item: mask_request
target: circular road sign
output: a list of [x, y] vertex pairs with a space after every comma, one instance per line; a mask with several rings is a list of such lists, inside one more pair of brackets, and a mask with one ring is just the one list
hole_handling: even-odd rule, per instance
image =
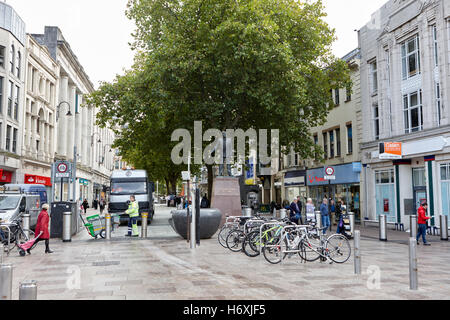
[[57, 169], [59, 173], [66, 173], [68, 169], [68, 166], [64, 163], [60, 163], [59, 165], [58, 163]]
[[327, 167], [325, 170], [326, 175], [331, 176], [333, 176], [335, 172], [334, 168], [332, 167]]

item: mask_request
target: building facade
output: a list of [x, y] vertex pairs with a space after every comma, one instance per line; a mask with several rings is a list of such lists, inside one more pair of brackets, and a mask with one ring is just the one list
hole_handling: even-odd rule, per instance
[[[317, 208], [325, 197], [337, 200], [342, 199], [346, 204], [348, 210], [355, 213], [356, 219], [360, 218], [361, 206], [360, 183], [361, 163], [359, 146], [362, 130], [362, 122], [360, 80], [360, 53], [357, 48], [342, 58], [348, 65], [353, 86], [332, 91], [334, 107], [329, 113], [325, 124], [311, 129], [314, 142], [324, 151], [324, 162], [313, 159], [308, 161], [307, 166], [305, 184], [308, 190], [308, 197], [312, 198]], [[325, 180], [325, 171], [326, 167], [333, 167], [335, 180]]]
[[[450, 58], [449, 54], [450, 42], [450, 2], [445, 0], [423, 1], [396, 1], [390, 0], [373, 17], [372, 21], [359, 31], [359, 43], [361, 50], [361, 85], [364, 128], [361, 147], [363, 168], [362, 176], [363, 184], [362, 196], [367, 200], [363, 208], [365, 219], [376, 220], [380, 214], [386, 214], [389, 222], [400, 222], [409, 227], [409, 215], [414, 214], [422, 202], [429, 201], [429, 214], [436, 217], [441, 214], [449, 215], [450, 157], [450, 111], [448, 107], [450, 90], [449, 75]], [[380, 143], [393, 143], [402, 148], [396, 160], [385, 160], [385, 155], [380, 153]], [[435, 217], [431, 223], [435, 225], [440, 222]]]
[[[84, 96], [94, 92], [94, 87], [70, 46], [63, 36], [61, 30], [57, 27], [50, 27], [46, 26], [44, 34], [32, 34], [33, 38], [41, 45], [46, 47], [59, 67], [56, 106], [56, 143], [54, 160], [60, 160], [73, 161], [76, 145], [77, 168], [76, 166], [77, 180], [75, 186], [75, 201], [82, 201], [86, 198], [90, 203], [94, 200], [106, 195], [106, 189], [109, 185], [109, 178], [113, 169], [115, 150], [111, 149], [115, 138], [111, 129], [102, 129], [95, 125], [96, 111], [94, 107], [83, 104]], [[55, 199], [59, 201], [73, 200], [73, 184], [68, 180], [54, 181], [55, 189]]]
[[0, 184], [15, 183], [23, 180], [23, 173], [21, 169], [22, 134], [23, 128], [24, 94], [25, 71], [26, 43], [25, 24], [13, 8], [5, 3], [1, 2], [0, 5]]
[[23, 113], [23, 145], [21, 158], [23, 175], [19, 180], [26, 184], [41, 184], [45, 185], [49, 195], [52, 187], [51, 175], [51, 167], [54, 160], [56, 143], [56, 111], [58, 92], [58, 85], [60, 68], [56, 61], [52, 58], [50, 53], [46, 47], [39, 44], [31, 35], [27, 35], [26, 86], [25, 109]]

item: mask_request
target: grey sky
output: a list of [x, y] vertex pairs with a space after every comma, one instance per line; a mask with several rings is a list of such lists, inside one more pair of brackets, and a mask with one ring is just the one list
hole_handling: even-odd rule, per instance
[[[43, 33], [45, 25], [59, 26], [85, 70], [96, 87], [99, 81], [111, 81], [117, 73], [122, 73], [123, 68], [129, 68], [133, 60], [133, 53], [130, 49], [128, 44], [132, 39], [131, 35], [135, 25], [124, 16], [127, 0], [6, 0], [14, 8], [25, 22], [27, 33]], [[329, 16], [325, 19], [337, 32], [338, 40], [333, 47], [334, 52], [337, 56], [341, 57], [357, 47], [357, 34], [353, 31], [360, 28], [370, 20], [371, 14], [383, 5], [388, 0], [323, 0]]]

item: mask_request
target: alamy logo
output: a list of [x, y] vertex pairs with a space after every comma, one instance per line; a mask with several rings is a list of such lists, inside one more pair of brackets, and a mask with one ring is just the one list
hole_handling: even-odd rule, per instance
[[[247, 155], [252, 155], [255, 159], [257, 163], [264, 165], [270, 165], [273, 160], [278, 160], [280, 155], [279, 136], [279, 129], [271, 130], [270, 138], [271, 136], [270, 146], [271, 154], [268, 156], [268, 129], [262, 129], [258, 132], [252, 128], [246, 131], [239, 129], [228, 129], [224, 132], [217, 129], [209, 129], [203, 133], [202, 122], [196, 121], [194, 124], [194, 145], [193, 160], [191, 163], [199, 165], [221, 165], [226, 164], [231, 165], [238, 164], [240, 165], [245, 163]], [[172, 133], [171, 142], [180, 142], [172, 149], [171, 158], [174, 164], [179, 165], [184, 164], [188, 164], [188, 160], [191, 156], [192, 140], [190, 132], [185, 129], [177, 129]], [[207, 145], [203, 151], [203, 142], [211, 142]], [[248, 142], [249, 148], [249, 153], [246, 153], [246, 146]], [[235, 142], [237, 139], [237, 148], [235, 148]]]

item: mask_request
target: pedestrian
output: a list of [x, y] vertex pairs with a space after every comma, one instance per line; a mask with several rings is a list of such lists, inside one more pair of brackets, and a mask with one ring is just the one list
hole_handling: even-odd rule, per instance
[[129, 206], [125, 213], [129, 215], [128, 231], [128, 235], [127, 233], [126, 236], [131, 237], [138, 237], [139, 235], [137, 223], [137, 218], [139, 215], [139, 206], [135, 199], [135, 195], [131, 195], [130, 198]]
[[206, 194], [205, 193], [201, 201], [201, 206], [199, 207], [204, 208], [209, 208], [209, 201]]
[[343, 233], [344, 229], [343, 220], [343, 215], [346, 211], [346, 208], [345, 203], [343, 199], [340, 199], [339, 202], [336, 207], [336, 213], [337, 229], [336, 233]]
[[326, 235], [327, 231], [330, 226], [330, 220], [328, 204], [328, 200], [325, 198], [324, 197], [322, 204], [320, 205], [321, 221], [322, 219], [323, 234]]
[[291, 210], [290, 219], [291, 221], [297, 224], [303, 224], [303, 223], [300, 210], [299, 209], [298, 202], [298, 198], [294, 199], [290, 206], [290, 212]]
[[426, 240], [427, 224], [427, 220], [431, 219], [431, 217], [427, 216], [426, 215], [427, 210], [428, 206], [426, 201], [419, 207], [418, 212], [418, 225], [417, 244], [419, 244], [420, 235], [421, 236], [422, 236], [423, 243], [425, 246], [429, 246], [432, 244], [429, 244]]
[[306, 214], [306, 221], [309, 222], [315, 221], [315, 207], [313, 204], [313, 200], [310, 198], [308, 198], [305, 206]]
[[335, 202], [332, 198], [330, 201], [330, 216], [331, 220], [330, 227], [330, 231], [332, 230], [332, 226], [336, 224], [336, 209]]
[[301, 202], [301, 197], [299, 196], [297, 196], [297, 205], [299, 209], [300, 215], [301, 215], [303, 207], [302, 200]]
[[93, 207], [96, 211], [98, 208], [98, 202], [97, 198], [93, 200]]
[[102, 197], [100, 200], [99, 204], [100, 210], [100, 214], [103, 214], [103, 212], [106, 206], [106, 202], [104, 198]]
[[82, 204], [83, 209], [85, 214], [86, 214], [87, 208], [89, 208], [89, 205], [87, 199], [84, 199], [83, 203]]
[[[50, 237], [49, 230], [49, 216], [48, 211], [50, 206], [46, 203], [42, 205], [42, 210], [39, 215], [38, 218], [36, 226], [35, 231], [36, 236], [39, 236], [39, 239], [35, 242], [37, 243], [41, 241], [45, 241], [45, 253], [50, 254], [54, 252], [49, 248], [49, 241]], [[31, 254], [30, 249], [27, 250], [28, 254]]]

